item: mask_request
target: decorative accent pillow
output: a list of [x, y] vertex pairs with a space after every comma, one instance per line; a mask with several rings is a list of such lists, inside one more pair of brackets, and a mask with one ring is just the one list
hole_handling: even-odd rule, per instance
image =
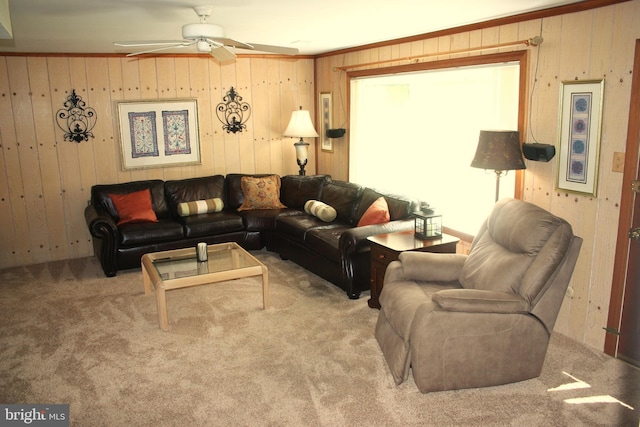
[[389, 222], [390, 216], [388, 205], [384, 197], [379, 197], [368, 208], [360, 219], [357, 225], [358, 227], [363, 226], [369, 225], [378, 224]]
[[244, 197], [244, 201], [237, 211], [257, 209], [274, 209], [287, 208], [280, 201], [280, 191], [281, 183], [279, 175], [269, 175], [271, 176], [257, 177], [245, 176], [241, 178], [241, 186]]
[[118, 226], [130, 223], [159, 222], [153, 209], [150, 190], [146, 189], [126, 194], [108, 194], [119, 216]]
[[309, 200], [304, 204], [304, 209], [307, 214], [314, 216], [320, 219], [325, 222], [330, 222], [334, 220], [337, 216], [337, 211], [332, 207], [320, 201], [314, 200]]
[[217, 212], [221, 212], [224, 207], [224, 204], [221, 198], [211, 198], [213, 199], [208, 199], [179, 203], [177, 209], [178, 215], [182, 217], [193, 215]]

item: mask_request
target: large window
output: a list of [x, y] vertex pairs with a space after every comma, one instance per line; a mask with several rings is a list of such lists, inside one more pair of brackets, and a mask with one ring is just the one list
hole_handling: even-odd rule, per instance
[[[351, 83], [349, 179], [380, 190], [404, 194], [425, 201], [442, 213], [444, 226], [474, 235], [494, 204], [495, 188], [495, 173], [469, 167], [476, 150], [480, 130], [518, 130], [520, 63], [514, 62], [352, 78]], [[514, 197], [515, 172], [511, 171], [500, 180], [500, 197]]]

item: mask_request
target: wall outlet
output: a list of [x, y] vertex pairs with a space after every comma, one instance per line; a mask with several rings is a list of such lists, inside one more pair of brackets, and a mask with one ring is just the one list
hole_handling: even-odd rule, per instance
[[621, 152], [614, 152], [612, 170], [614, 172], [624, 172], [625, 153]]

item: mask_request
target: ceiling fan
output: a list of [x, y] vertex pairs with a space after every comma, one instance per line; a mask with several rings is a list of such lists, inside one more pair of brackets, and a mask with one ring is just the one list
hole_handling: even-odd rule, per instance
[[195, 46], [198, 52], [209, 53], [219, 62], [227, 62], [235, 59], [236, 55], [232, 49], [237, 48], [289, 55], [298, 55], [298, 49], [293, 48], [252, 43], [246, 43], [227, 38], [223, 27], [206, 21], [214, 7], [211, 6], [197, 6], [193, 8], [200, 19], [200, 23], [185, 24], [182, 28], [182, 36], [185, 40], [177, 41], [151, 41], [129, 42], [114, 42], [114, 45], [122, 47], [145, 47], [160, 46], [155, 48], [127, 54], [133, 56], [147, 54], [165, 50]]

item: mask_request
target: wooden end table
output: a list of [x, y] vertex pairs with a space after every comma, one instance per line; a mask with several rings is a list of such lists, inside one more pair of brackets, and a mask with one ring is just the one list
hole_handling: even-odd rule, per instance
[[158, 316], [160, 327], [166, 332], [169, 328], [165, 292], [169, 290], [214, 283], [253, 276], [262, 276], [263, 309], [267, 309], [269, 305], [268, 280], [268, 268], [236, 243], [213, 244], [208, 246], [208, 260], [203, 262], [196, 261], [196, 248], [189, 248], [145, 254], [141, 260], [145, 294], [150, 294], [155, 287]]
[[456, 246], [459, 241], [456, 237], [445, 234], [440, 238], [426, 240], [422, 240], [415, 237], [413, 230], [372, 236], [368, 238], [371, 250], [370, 254], [371, 258], [371, 297], [368, 302], [369, 307], [379, 309], [380, 305], [378, 299], [383, 287], [383, 283], [386, 270], [389, 263], [398, 259], [399, 254], [405, 251], [415, 251], [439, 253], [456, 253]]

